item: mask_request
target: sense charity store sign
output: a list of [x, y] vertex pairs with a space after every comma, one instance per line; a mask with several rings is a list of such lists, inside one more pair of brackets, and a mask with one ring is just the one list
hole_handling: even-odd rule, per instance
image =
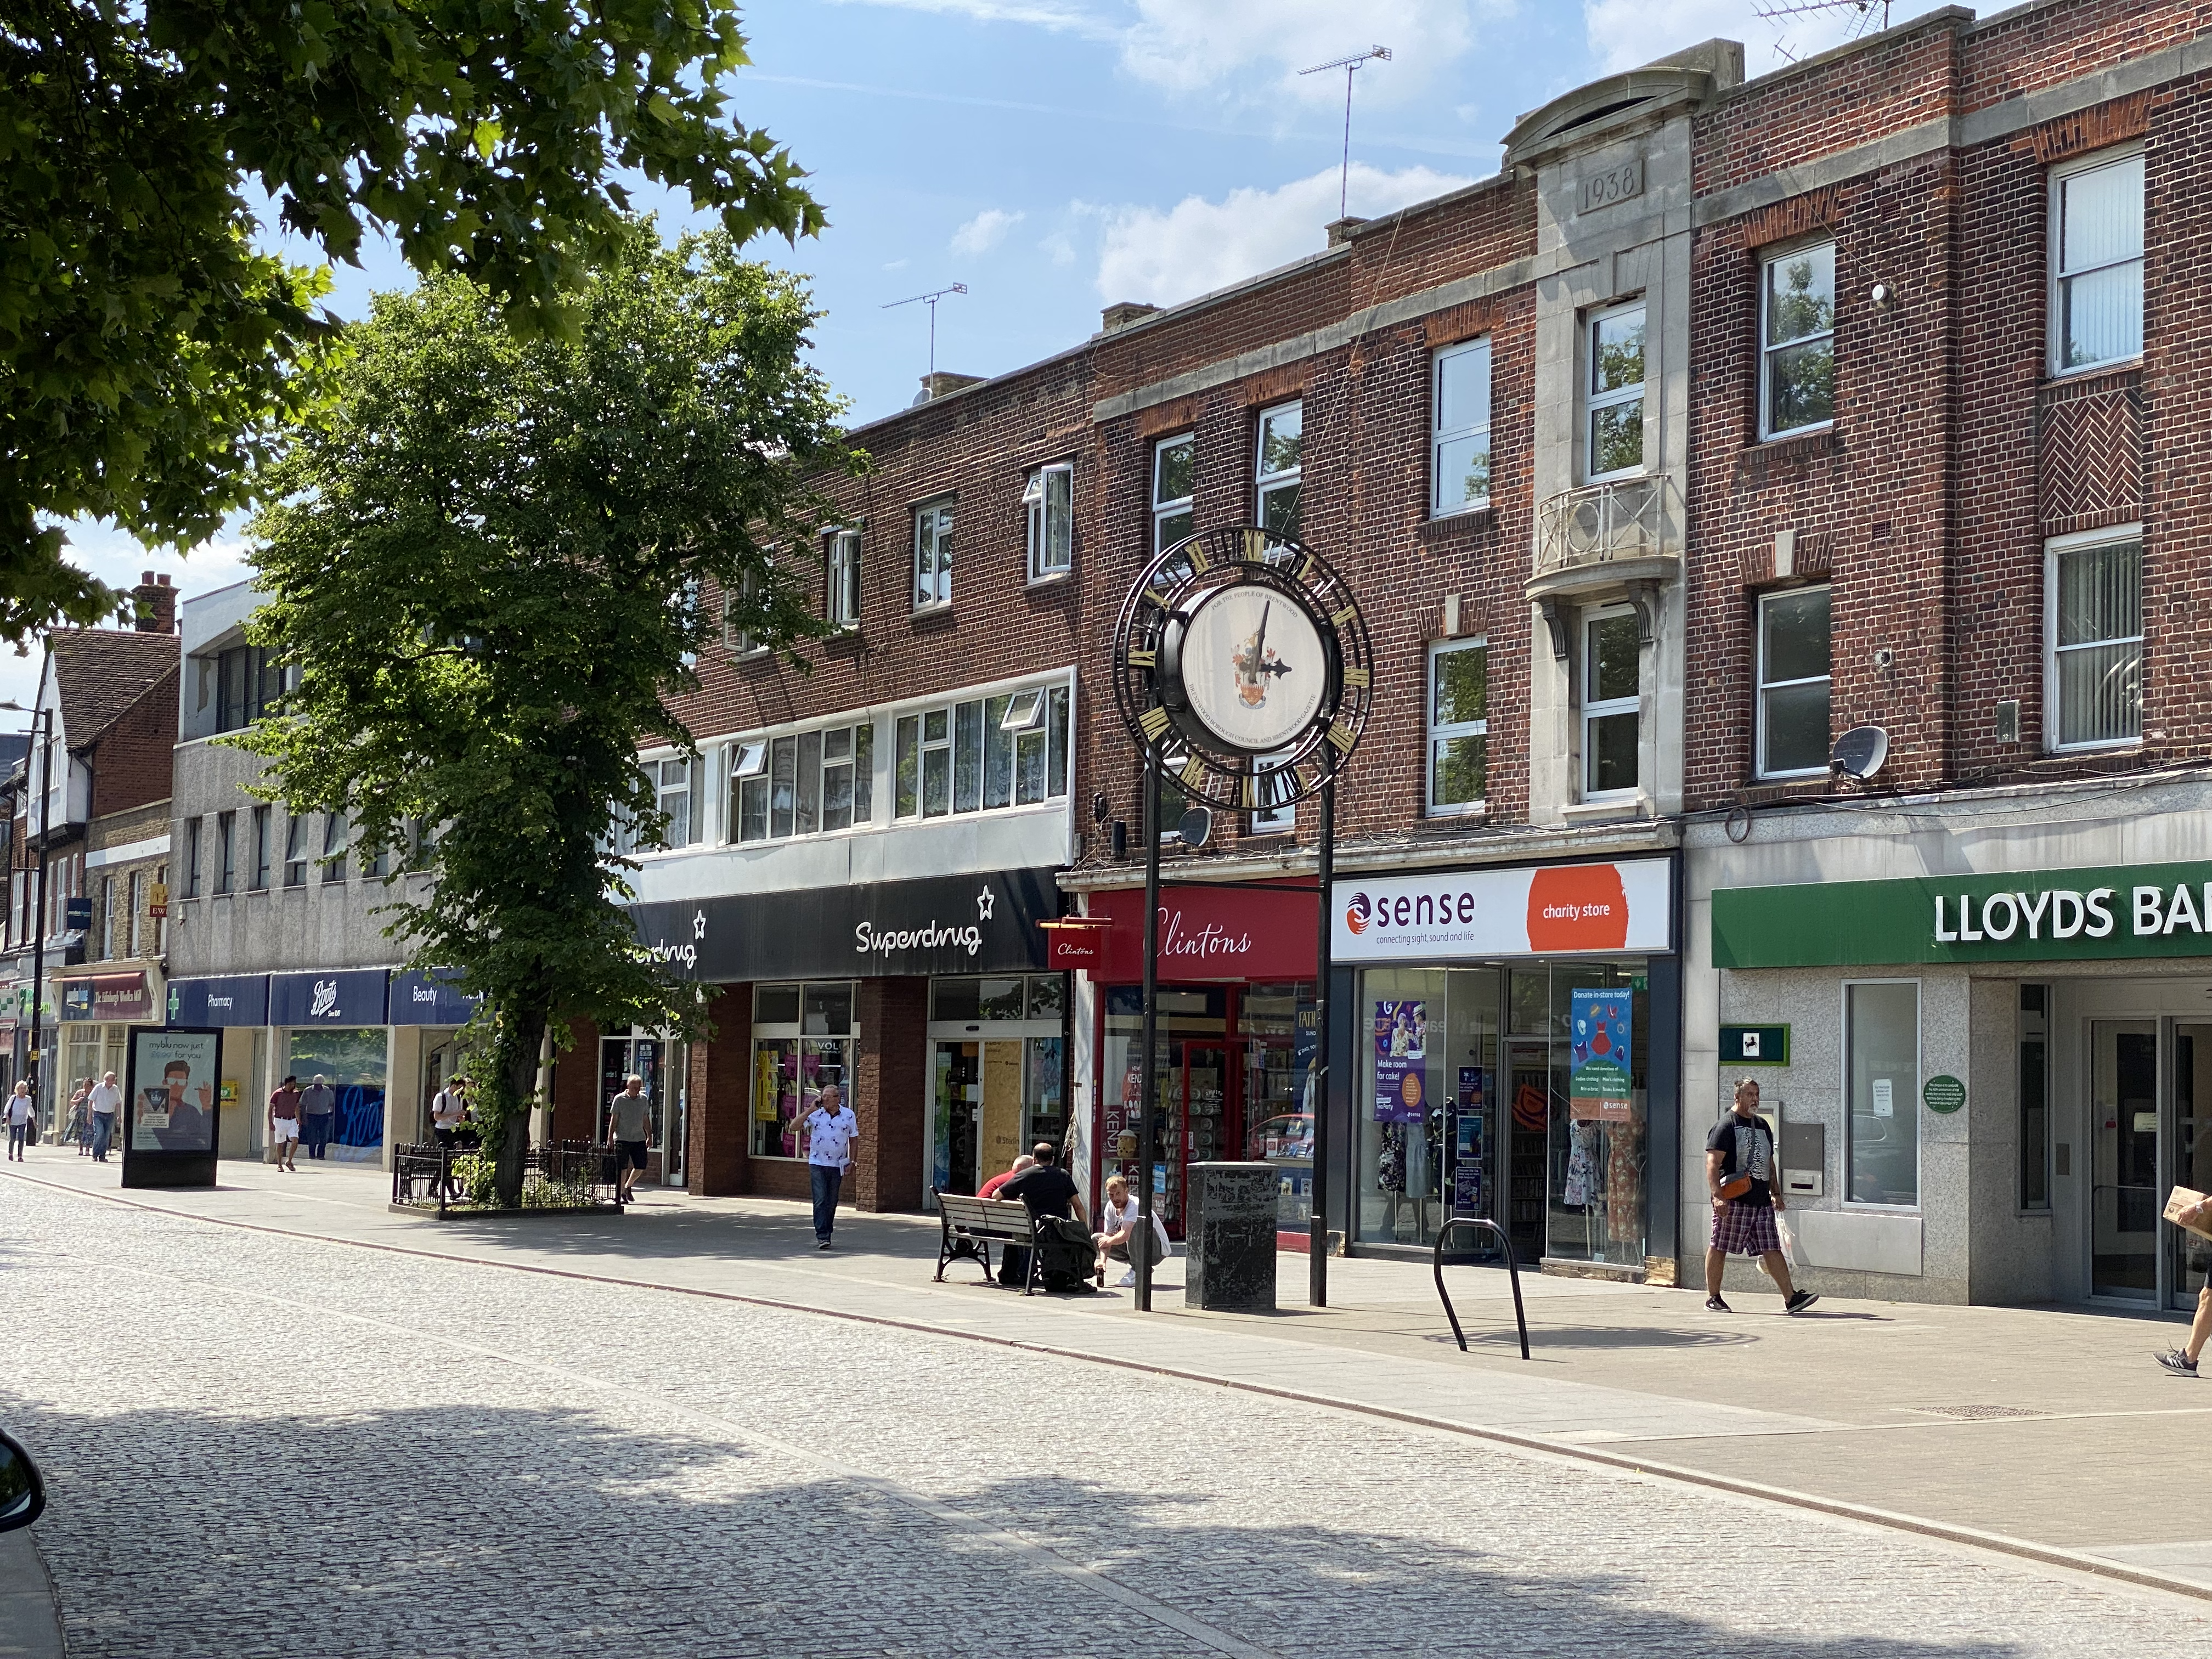
[[1715, 966], [1732, 969], [2212, 956], [2212, 861], [1982, 875], [1715, 890], [1712, 899], [1711, 945]]

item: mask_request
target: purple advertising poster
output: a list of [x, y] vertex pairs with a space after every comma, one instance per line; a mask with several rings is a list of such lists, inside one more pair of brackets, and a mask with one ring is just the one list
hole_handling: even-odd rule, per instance
[[1424, 1121], [1426, 1101], [1425, 1061], [1427, 1018], [1425, 1001], [1377, 1000], [1374, 1005], [1375, 1076], [1373, 1115], [1376, 1122], [1416, 1123]]

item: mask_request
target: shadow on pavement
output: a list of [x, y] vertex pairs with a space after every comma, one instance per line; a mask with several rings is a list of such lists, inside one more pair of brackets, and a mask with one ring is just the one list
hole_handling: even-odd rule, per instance
[[[903, 1659], [1130, 1659], [1205, 1652], [1188, 1634], [998, 1540], [982, 1538], [878, 1488], [833, 1476], [771, 1447], [717, 1437], [617, 1431], [584, 1408], [478, 1408], [459, 1400], [409, 1410], [349, 1412], [302, 1376], [299, 1413], [280, 1418], [162, 1405], [97, 1416], [13, 1403], [7, 1416], [46, 1469], [52, 1504], [40, 1528], [73, 1659], [233, 1659], [249, 1651], [308, 1659], [476, 1659], [492, 1652], [649, 1656], [884, 1656]], [[1534, 1494], [1495, 1516], [1497, 1547], [1469, 1549], [1408, 1532], [1386, 1535], [1286, 1511], [1266, 1525], [1213, 1521], [1212, 1495], [1123, 1490], [1107, 1479], [1010, 1477], [950, 1504], [1270, 1654], [1321, 1659], [1384, 1653], [1453, 1656], [1618, 1653], [1756, 1659], [1999, 1659], [2024, 1651], [2004, 1639], [1820, 1638], [1758, 1631], [1772, 1587], [1712, 1582], [1703, 1599], [1736, 1615], [1729, 1626], [1651, 1603], [1686, 1593], [1680, 1573], [1654, 1564], [1668, 1589], [1655, 1593], [1638, 1570], [1652, 1544], [1625, 1530], [1617, 1545], [1565, 1558], [1537, 1543], [1544, 1499]], [[1439, 1496], [1407, 1491], [1407, 1521]]]

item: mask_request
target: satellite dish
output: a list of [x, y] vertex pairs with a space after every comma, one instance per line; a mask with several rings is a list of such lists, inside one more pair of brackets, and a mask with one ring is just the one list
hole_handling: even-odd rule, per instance
[[1194, 849], [1202, 848], [1209, 838], [1213, 817], [1212, 811], [1203, 806], [1194, 806], [1182, 815], [1178, 823], [1178, 835], [1187, 847]]
[[1865, 725], [1850, 730], [1836, 743], [1832, 761], [1832, 769], [1863, 781], [1871, 778], [1880, 771], [1887, 758], [1889, 742], [1887, 732], [1879, 726]]

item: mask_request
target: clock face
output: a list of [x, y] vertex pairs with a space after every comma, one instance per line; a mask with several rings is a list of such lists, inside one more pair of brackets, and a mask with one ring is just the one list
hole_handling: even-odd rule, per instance
[[1201, 599], [1182, 627], [1179, 657], [1182, 688], [1190, 710], [1212, 737], [1227, 747], [1252, 754], [1271, 754], [1287, 748], [1312, 725], [1327, 692], [1328, 664], [1323, 640], [1304, 607], [1265, 586], [1237, 586], [1216, 589]]
[[1360, 609], [1347, 586], [1320, 555], [1253, 526], [1231, 526], [1193, 536], [1154, 556], [1121, 607], [1111, 659], [1115, 698], [1139, 750], [1155, 750], [1185, 798], [1255, 815], [1289, 805], [1333, 781], [1358, 742], [1372, 705], [1373, 665]]

